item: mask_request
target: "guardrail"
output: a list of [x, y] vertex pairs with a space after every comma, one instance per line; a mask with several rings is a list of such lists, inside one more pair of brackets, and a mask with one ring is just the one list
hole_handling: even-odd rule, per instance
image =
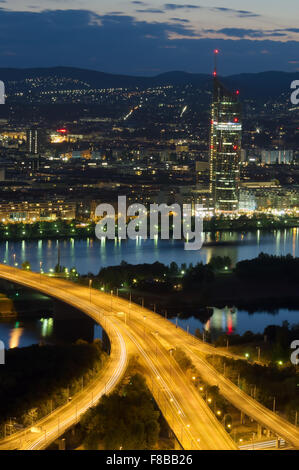
[[282, 439], [275, 439], [273, 440], [261, 442], [254, 442], [245, 445], [239, 446], [239, 450], [260, 450], [270, 448], [281, 448], [286, 446], [286, 441]]

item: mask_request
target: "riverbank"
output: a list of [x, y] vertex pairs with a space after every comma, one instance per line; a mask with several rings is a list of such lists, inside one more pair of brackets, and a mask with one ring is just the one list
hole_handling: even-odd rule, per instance
[[[155, 303], [157, 312], [172, 317], [180, 313], [181, 318], [186, 318], [191, 314], [203, 320], [208, 320], [212, 313], [209, 307], [214, 307], [223, 308], [226, 306], [234, 306], [239, 309], [255, 312], [259, 310], [263, 310], [274, 311], [280, 308], [299, 309], [299, 292], [297, 283], [292, 284], [282, 281], [261, 283], [257, 281], [241, 281], [232, 274], [227, 276], [219, 277], [209, 285], [202, 286], [191, 291], [184, 292], [156, 294], [152, 292], [137, 290], [133, 290], [133, 296], [140, 305], [144, 298], [144, 305], [151, 309]], [[124, 297], [128, 298], [128, 292], [120, 290], [121, 295], [123, 292]]]
[[[62, 240], [95, 238], [95, 230], [96, 224], [92, 221], [81, 221], [77, 220], [67, 221], [58, 219], [52, 222], [43, 222], [25, 223], [21, 222], [11, 223], [0, 223], [0, 241], [47, 240]], [[299, 217], [287, 216], [278, 216], [259, 214], [248, 217], [244, 215], [233, 219], [229, 217], [213, 217], [208, 220], [204, 220], [203, 229], [205, 233], [211, 233], [214, 240], [217, 241], [217, 232], [233, 231], [238, 232], [247, 232], [259, 230], [264, 231], [271, 231], [299, 227]], [[172, 237], [171, 228], [170, 230], [170, 240]], [[160, 226], [157, 231], [160, 235]]]
[[[235, 267], [231, 267], [231, 261], [229, 257], [212, 257], [208, 264], [199, 263], [187, 266], [183, 265], [179, 266], [174, 262], [167, 266], [161, 263], [134, 265], [123, 263], [119, 266], [103, 268], [98, 275], [93, 277], [93, 285], [103, 290], [115, 289], [126, 297], [131, 294], [136, 302], [142, 304], [163, 314], [167, 311], [170, 316], [183, 312], [186, 316], [191, 309], [193, 315], [201, 314], [204, 320], [209, 316], [208, 307], [215, 307], [222, 308], [227, 305], [250, 311], [255, 311], [259, 309], [274, 310], [281, 308], [299, 309], [299, 292], [298, 288], [299, 274], [299, 258], [295, 258], [290, 255], [282, 257], [268, 255], [261, 253], [257, 258], [238, 262]], [[79, 282], [88, 283], [87, 277], [81, 277]]]

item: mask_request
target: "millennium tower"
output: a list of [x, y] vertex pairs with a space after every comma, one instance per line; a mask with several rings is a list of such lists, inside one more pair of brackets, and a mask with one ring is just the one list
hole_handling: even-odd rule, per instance
[[210, 143], [210, 190], [212, 194], [216, 211], [229, 212], [238, 211], [240, 168], [241, 138], [242, 134], [241, 113], [241, 107], [238, 99], [239, 91], [231, 92], [224, 87], [218, 79], [217, 75], [216, 58], [219, 51], [215, 50], [214, 88], [211, 116]]

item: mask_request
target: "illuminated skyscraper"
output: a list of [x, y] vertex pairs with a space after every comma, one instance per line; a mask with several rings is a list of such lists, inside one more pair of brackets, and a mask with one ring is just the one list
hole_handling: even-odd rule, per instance
[[[240, 163], [242, 127], [241, 120], [241, 107], [238, 98], [239, 92], [230, 92], [218, 81], [215, 59], [214, 81], [214, 90], [211, 117], [210, 146], [210, 190], [213, 196], [216, 211], [221, 211], [230, 212], [238, 210], [238, 204]], [[215, 50], [215, 58], [219, 51]]]
[[42, 129], [38, 129], [36, 128], [34, 129], [28, 129], [26, 133], [27, 135], [27, 152], [31, 154], [37, 155], [40, 151], [42, 145], [44, 141], [44, 133]]

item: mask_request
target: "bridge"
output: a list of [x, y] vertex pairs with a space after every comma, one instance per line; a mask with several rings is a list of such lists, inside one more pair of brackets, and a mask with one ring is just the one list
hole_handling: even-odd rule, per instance
[[43, 449], [65, 432], [68, 428], [78, 421], [79, 417], [105, 393], [111, 392], [121, 379], [125, 371], [128, 357], [137, 353], [144, 366], [146, 380], [155, 400], [182, 448], [190, 450], [235, 450], [239, 447], [235, 443], [173, 358], [168, 345], [173, 345], [184, 350], [206, 382], [219, 387], [221, 394], [239, 410], [295, 448], [299, 448], [299, 432], [297, 428], [263, 406], [243, 392], [233, 383], [215, 370], [205, 359], [205, 354], [215, 352], [214, 348], [200, 341], [156, 313], [121, 298], [67, 281], [0, 265], [0, 277], [44, 293], [77, 308], [100, 324], [106, 332], [111, 342], [111, 352], [108, 364], [98, 379], [74, 397], [72, 401], [45, 418], [35, 425], [36, 433], [26, 430], [17, 433], [0, 442], [0, 449]]

